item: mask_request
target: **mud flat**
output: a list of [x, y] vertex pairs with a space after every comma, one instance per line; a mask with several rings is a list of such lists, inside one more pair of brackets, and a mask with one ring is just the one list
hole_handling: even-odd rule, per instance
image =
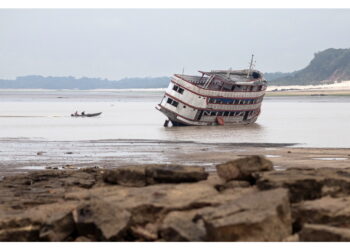
[[192, 166], [161, 164], [140, 164], [111, 169], [93, 167], [76, 170], [44, 170], [4, 177], [0, 182], [0, 241], [7, 241], [350, 241], [350, 168], [292, 168], [281, 171], [275, 170], [273, 162], [261, 156], [248, 156], [215, 165], [215, 171], [209, 173], [202, 165]]
[[348, 148], [304, 148], [297, 144], [287, 143], [201, 143], [189, 141], [140, 140], [105, 140], [83, 141], [53, 141], [22, 139], [0, 139], [0, 178], [7, 176], [39, 170], [52, 169], [76, 169], [89, 167], [116, 168], [127, 165], [160, 164], [200, 165], [204, 167], [207, 172], [215, 171], [215, 165], [227, 161], [250, 155], [262, 155], [273, 161], [276, 169], [301, 168], [321, 168], [328, 167], [345, 168], [350, 167], [350, 154]]

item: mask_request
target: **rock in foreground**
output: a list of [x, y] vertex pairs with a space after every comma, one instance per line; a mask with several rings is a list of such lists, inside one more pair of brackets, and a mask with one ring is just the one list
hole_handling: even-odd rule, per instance
[[207, 231], [207, 236], [209, 241], [281, 241], [292, 233], [291, 214], [288, 193], [286, 189], [276, 189], [270, 191], [260, 192], [249, 194], [232, 202], [228, 202], [220, 206], [208, 209], [202, 215]]
[[104, 169], [60, 170], [41, 171], [4, 178], [0, 183], [0, 241], [7, 241], [298, 241], [350, 241], [350, 169], [297, 169], [282, 171], [271, 171], [271, 162], [263, 158], [253, 156], [226, 163], [218, 166], [218, 174], [214, 173], [209, 175], [200, 167], [157, 165], [141, 165], [109, 170]]
[[254, 174], [263, 171], [269, 171], [273, 170], [273, 165], [271, 161], [262, 156], [250, 156], [238, 159], [221, 164], [216, 166], [217, 172], [220, 177], [227, 181], [234, 180], [243, 180], [251, 182], [255, 180]]

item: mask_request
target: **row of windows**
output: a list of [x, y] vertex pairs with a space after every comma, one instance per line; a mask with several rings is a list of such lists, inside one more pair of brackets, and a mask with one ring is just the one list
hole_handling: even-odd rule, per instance
[[[254, 110], [249, 111], [218, 111], [204, 110], [203, 113], [204, 116], [243, 116], [248, 112], [248, 115], [252, 115], [254, 112]], [[171, 98], [168, 97], [167, 102], [168, 103], [175, 107], [177, 107], [179, 103]], [[185, 105], [184, 108], [186, 107]]]
[[207, 89], [214, 90], [233, 91], [237, 91], [241, 92], [242, 91], [246, 92], [259, 91], [266, 90], [266, 85], [241, 85], [223, 82], [222, 81], [214, 80], [211, 81], [208, 86], [205, 86], [207, 79], [205, 80], [198, 81], [191, 79], [184, 79], [187, 80], [187, 81], [199, 86], [204, 87]]
[[238, 99], [220, 98], [209, 98], [208, 102], [214, 104], [256, 104], [261, 102], [262, 100], [262, 96], [261, 98], [253, 99]]
[[234, 91], [245, 91], [249, 92], [256, 91], [261, 91], [265, 89], [265, 86], [261, 85], [255, 86], [235, 85], [237, 84], [226, 83], [219, 81], [213, 81], [209, 84], [208, 89], [215, 90]]
[[184, 89], [176, 85], [174, 85], [173, 87], [173, 91], [174, 90], [179, 93], [182, 94], [183, 94], [184, 90]]
[[172, 106], [177, 107], [179, 103], [176, 101], [170, 98], [168, 98], [167, 101], [167, 103], [171, 104]]
[[208, 116], [242, 116], [248, 112], [248, 115], [252, 115], [254, 111], [213, 111], [205, 110], [203, 114], [203, 115]]

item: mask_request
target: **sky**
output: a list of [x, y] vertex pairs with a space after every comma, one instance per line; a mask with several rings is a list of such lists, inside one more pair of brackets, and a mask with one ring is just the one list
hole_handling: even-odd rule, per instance
[[350, 9], [0, 9], [0, 79], [8, 79], [28, 75], [90, 77], [116, 80], [127, 77], [150, 77], [169, 76], [175, 73], [195, 74], [199, 70], [226, 69], [242, 69], [248, 67], [251, 55], [255, 55], [255, 67], [262, 72], [290, 72], [306, 67], [315, 53], [328, 48], [350, 48]]

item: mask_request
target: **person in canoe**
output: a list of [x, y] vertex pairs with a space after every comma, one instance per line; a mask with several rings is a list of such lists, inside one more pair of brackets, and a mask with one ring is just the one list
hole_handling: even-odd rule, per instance
[[80, 114], [83, 116], [85, 116], [85, 111], [84, 111]]

